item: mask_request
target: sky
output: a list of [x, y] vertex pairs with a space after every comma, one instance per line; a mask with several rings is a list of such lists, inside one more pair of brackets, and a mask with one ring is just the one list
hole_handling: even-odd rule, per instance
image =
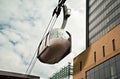
[[[52, 13], [54, 9], [57, 5], [58, 4], [58, 0], [0, 0], [0, 70], [8, 71], [13, 72], [22, 73], [24, 74], [25, 73], [36, 50], [44, 32], [49, 22], [52, 15]], [[38, 60], [37, 60], [35, 65], [31, 73], [33, 75], [40, 76], [41, 79], [47, 79], [62, 68], [63, 67], [67, 65], [69, 61], [70, 62], [73, 63], [73, 58], [79, 54], [84, 50], [85, 50], [85, 2], [86, 4], [85, 0], [67, 0], [65, 4], [71, 9], [71, 14], [70, 18], [69, 18], [66, 26], [65, 29], [66, 30], [70, 32], [72, 36], [72, 52], [58, 63], [52, 65], [46, 64], [43, 63]], [[59, 28], [62, 22], [62, 11], [60, 16], [59, 16], [55, 25], [54, 28], [58, 27]]]

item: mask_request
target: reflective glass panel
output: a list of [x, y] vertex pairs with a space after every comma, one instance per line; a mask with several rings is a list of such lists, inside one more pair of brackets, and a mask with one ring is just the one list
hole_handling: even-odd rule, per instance
[[98, 70], [96, 73], [95, 71], [94, 79], [100, 79], [99, 75], [100, 76], [99, 71]]
[[117, 61], [116, 64], [117, 68], [116, 66], [117, 70], [117, 74], [118, 72], [120, 75], [120, 61]]
[[116, 59], [116, 61], [120, 61], [120, 54], [115, 57]]
[[109, 79], [111, 75], [110, 70], [110, 65], [109, 65], [105, 67], [105, 78]]
[[104, 70], [105, 69], [101, 69], [99, 72], [100, 72], [100, 79], [105, 79], [104, 73], [105, 75]]
[[90, 79], [90, 76], [87, 76], [87, 79]]
[[[110, 67], [111, 72], [111, 76], [113, 76], [117, 74], [116, 65], [115, 63], [112, 63]], [[120, 66], [119, 65], [119, 67], [120, 67]]]
[[91, 78], [89, 79], [96, 79], [94, 78], [94, 74], [95, 73], [91, 74]]
[[108, 60], [103, 63], [88, 71], [90, 73], [87, 73], [87, 76], [89, 74], [90, 78], [88, 77], [86, 78], [93, 79], [120, 79], [120, 55], [118, 55]]
[[54, 30], [50, 31], [50, 36], [49, 37], [50, 39], [57, 38], [68, 39], [69, 37], [69, 36], [65, 30], [56, 28], [57, 29], [52, 29]]

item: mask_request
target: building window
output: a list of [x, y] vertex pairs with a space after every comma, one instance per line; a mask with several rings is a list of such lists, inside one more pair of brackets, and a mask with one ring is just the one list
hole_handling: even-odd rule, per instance
[[115, 51], [116, 47], [115, 49], [115, 39], [113, 39], [112, 42], [113, 51]]
[[120, 79], [120, 54], [119, 54], [115, 56], [102, 63], [91, 69], [87, 71], [86, 76], [87, 79]]
[[105, 57], [105, 46], [102, 47], [103, 53], [103, 57]]
[[80, 61], [80, 72], [82, 69], [82, 61]]
[[96, 52], [94, 52], [94, 62], [96, 62]]

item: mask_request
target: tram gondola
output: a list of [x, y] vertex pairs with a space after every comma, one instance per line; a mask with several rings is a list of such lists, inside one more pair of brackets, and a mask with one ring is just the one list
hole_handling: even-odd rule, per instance
[[53, 12], [53, 17], [55, 14], [57, 18], [58, 17], [62, 8], [63, 8], [64, 17], [63, 19], [63, 23], [61, 27], [62, 28], [53, 28], [49, 29], [49, 30], [43, 38], [40, 43], [38, 47], [38, 50], [37, 57], [41, 62], [49, 64], [53, 64], [57, 63], [61, 60], [71, 52], [71, 34], [67, 31], [64, 29], [68, 18], [70, 15], [68, 11], [68, 9], [66, 5], [64, 5], [64, 4], [65, 0], [62, 0], [63, 2], [56, 7]]

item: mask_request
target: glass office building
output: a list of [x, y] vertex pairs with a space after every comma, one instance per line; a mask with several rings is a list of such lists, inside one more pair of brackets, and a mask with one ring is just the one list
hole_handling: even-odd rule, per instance
[[86, 3], [87, 1], [86, 8], [86, 47], [88, 47], [93, 43], [99, 39], [103, 36], [113, 28], [120, 23], [120, 0], [87, 0]]

